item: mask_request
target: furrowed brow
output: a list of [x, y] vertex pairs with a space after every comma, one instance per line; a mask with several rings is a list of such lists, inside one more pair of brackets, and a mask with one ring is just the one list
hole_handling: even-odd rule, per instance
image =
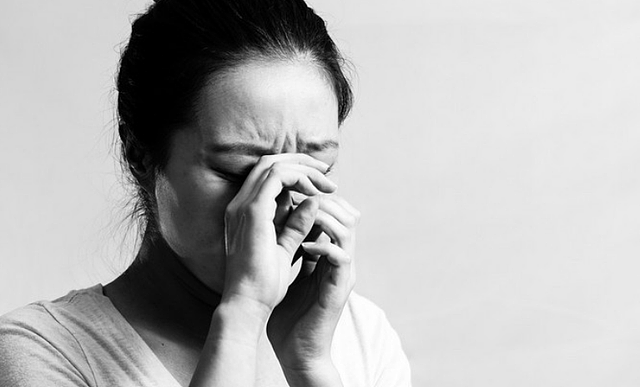
[[[235, 142], [230, 142], [228, 143], [212, 143], [207, 146], [207, 151], [213, 153], [231, 153], [242, 154], [250, 156], [260, 156], [273, 153], [274, 151], [271, 147], [258, 145], [249, 143]], [[333, 139], [321, 142], [298, 142], [297, 147], [297, 151], [301, 153], [309, 153], [320, 152], [328, 150], [333, 150], [339, 148], [339, 143]]]
[[304, 153], [323, 152], [321, 151], [331, 150], [339, 148], [339, 143], [334, 140], [328, 140], [321, 142], [306, 142], [308, 143], [302, 142], [298, 143], [298, 151]]

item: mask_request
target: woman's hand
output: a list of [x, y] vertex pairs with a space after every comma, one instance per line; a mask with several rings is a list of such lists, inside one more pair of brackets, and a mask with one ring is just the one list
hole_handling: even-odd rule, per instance
[[[325, 175], [329, 165], [303, 154], [282, 154], [262, 157], [253, 169], [234, 198], [227, 207], [225, 215], [225, 280], [221, 301], [213, 314], [209, 332], [190, 386], [250, 386], [255, 382], [255, 365], [260, 337], [264, 334], [265, 325], [274, 308], [284, 297], [292, 276], [292, 261], [300, 245], [318, 219], [320, 203], [312, 197], [335, 191], [336, 187]], [[303, 202], [295, 209], [276, 219], [277, 199], [283, 192], [294, 191], [311, 198]], [[317, 251], [325, 251], [318, 246]]]
[[337, 323], [355, 282], [355, 270], [353, 262], [355, 243], [355, 229], [360, 216], [359, 212], [342, 198], [333, 195], [316, 197], [306, 200], [320, 202], [315, 221], [315, 227], [324, 233], [316, 241], [303, 243], [305, 266], [312, 266], [311, 270], [302, 269], [296, 281], [290, 286], [284, 299], [275, 309], [268, 322], [268, 336], [288, 380], [291, 385], [315, 386], [320, 385], [340, 386], [340, 379], [330, 357], [331, 344]]
[[[355, 281], [352, 261], [355, 238], [354, 229], [359, 216], [356, 210], [343, 200], [329, 195], [338, 187], [325, 176], [329, 166], [305, 154], [282, 154], [262, 157], [253, 169], [234, 198], [227, 207], [225, 215], [225, 279], [221, 302], [214, 313], [210, 331], [191, 385], [228, 384], [228, 370], [243, 362], [251, 363], [256, 360], [257, 343], [266, 322], [270, 341], [291, 386], [340, 386], [341, 381], [331, 360], [331, 344], [335, 328]], [[291, 265], [299, 255], [302, 244], [304, 267], [293, 284], [289, 286], [298, 271]], [[249, 366], [241, 379], [245, 385], [252, 380], [254, 369]], [[290, 201], [296, 192], [305, 198], [294, 207]]]
[[277, 232], [274, 223], [277, 207], [276, 198], [285, 190], [296, 191], [308, 197], [312, 197], [333, 192], [337, 186], [323, 174], [328, 170], [328, 165], [305, 154], [283, 154], [262, 157], [250, 173], [236, 196], [228, 205], [225, 216], [225, 247], [226, 251], [225, 272], [225, 281], [221, 303], [238, 301], [257, 305], [268, 315], [283, 298], [290, 282], [293, 257], [302, 242], [312, 228], [318, 214], [319, 202], [315, 200], [306, 200], [291, 212]]

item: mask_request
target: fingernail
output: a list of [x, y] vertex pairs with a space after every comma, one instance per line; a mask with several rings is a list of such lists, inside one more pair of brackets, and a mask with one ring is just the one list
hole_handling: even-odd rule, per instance
[[301, 246], [305, 249], [313, 247], [314, 242], [304, 242], [300, 244], [302, 245]]

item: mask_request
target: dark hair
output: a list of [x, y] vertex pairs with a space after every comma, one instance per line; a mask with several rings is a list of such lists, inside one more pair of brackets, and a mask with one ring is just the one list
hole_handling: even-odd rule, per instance
[[195, 111], [195, 101], [208, 80], [224, 71], [248, 61], [259, 60], [291, 60], [300, 57], [307, 58], [325, 73], [335, 92], [338, 103], [338, 123], [342, 123], [351, 109], [352, 95], [350, 86], [343, 72], [343, 59], [327, 31], [324, 21], [301, 0], [158, 0], [133, 22], [131, 37], [122, 54], [117, 80], [119, 133], [124, 164], [131, 172], [138, 196], [134, 214], [142, 216], [142, 231], [157, 232], [154, 217], [155, 200], [151, 191], [156, 174], [166, 165], [171, 135], [177, 128], [190, 122]]

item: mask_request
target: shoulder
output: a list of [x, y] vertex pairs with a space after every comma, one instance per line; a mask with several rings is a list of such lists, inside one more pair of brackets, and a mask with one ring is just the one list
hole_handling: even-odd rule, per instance
[[73, 332], [74, 321], [87, 320], [78, 304], [87, 301], [83, 294], [91, 289], [81, 291], [74, 291], [56, 300], [36, 302], [15, 310], [0, 317], [0, 385], [56, 384], [61, 386], [72, 385], [87, 385], [91, 375], [84, 353]]
[[366, 344], [373, 345], [381, 343], [383, 338], [397, 339], [397, 333], [391, 325], [385, 312], [376, 304], [358, 293], [352, 292], [343, 312], [339, 326], [341, 325], [346, 329], [352, 330], [354, 334], [358, 335]]
[[355, 369], [361, 369], [366, 371], [366, 379], [354, 385], [387, 386], [410, 386], [410, 370], [408, 361], [402, 347], [399, 337], [389, 322], [385, 313], [381, 308], [368, 299], [354, 292], [349, 299], [335, 333], [332, 350], [332, 356], [338, 362], [346, 365], [341, 373], [343, 376], [348, 373], [351, 378]]
[[73, 327], [79, 323], [91, 321], [93, 307], [86, 307], [90, 305], [94, 307], [95, 303], [91, 295], [96, 292], [97, 287], [72, 291], [66, 295], [52, 301], [39, 301], [25, 306], [8, 313], [0, 317], [0, 339], [5, 341], [13, 338], [33, 335], [48, 339], [53, 339], [57, 337], [68, 339], [73, 338]]
[[346, 328], [350, 328], [356, 331], [361, 338], [369, 337], [380, 334], [381, 331], [385, 331], [392, 329], [387, 319], [385, 312], [376, 304], [367, 298], [355, 292], [352, 292], [343, 311], [339, 326]]
[[77, 298], [89, 292], [93, 291], [94, 287], [81, 290], [75, 290], [70, 292], [64, 296], [50, 301], [38, 301], [19, 308], [0, 316], [0, 322], [3, 326], [14, 323], [21, 325], [31, 323], [38, 324], [42, 318], [46, 317], [53, 318], [51, 311], [69, 309], [73, 309], [73, 305], [77, 303]]
[[377, 320], [382, 319], [386, 319], [384, 311], [377, 305], [374, 302], [355, 292], [352, 292], [348, 299], [346, 307], [349, 312], [356, 317], [373, 318]]
[[76, 320], [83, 317], [83, 308], [79, 307], [79, 303], [86, 302], [83, 296], [93, 288], [77, 291], [73, 291], [65, 296], [52, 301], [38, 301], [15, 310], [0, 317], [0, 338], [5, 341], [12, 338], [33, 335], [40, 336], [44, 338], [51, 338], [57, 336], [71, 337], [68, 326], [69, 321]]

